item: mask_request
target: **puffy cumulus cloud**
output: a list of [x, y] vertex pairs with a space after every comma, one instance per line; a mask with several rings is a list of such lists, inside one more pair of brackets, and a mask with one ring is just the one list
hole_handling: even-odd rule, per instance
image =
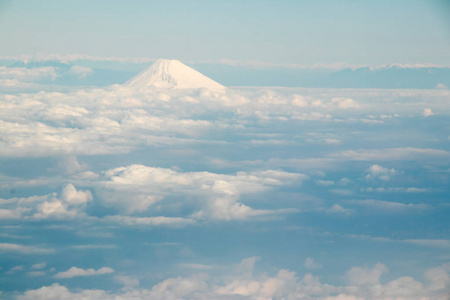
[[436, 85], [436, 89], [444, 89], [444, 90], [449, 88], [445, 85], [446, 84], [440, 83]]
[[58, 167], [62, 172], [66, 174], [70, 174], [79, 173], [88, 169], [88, 165], [83, 163], [79, 162], [76, 156], [70, 155], [68, 156], [64, 156], [59, 159], [58, 163]]
[[28, 209], [20, 207], [16, 207], [18, 208], [10, 209], [0, 209], [0, 220], [15, 219], [20, 219], [23, 213], [27, 211]]
[[396, 170], [392, 168], [391, 169], [385, 168], [379, 165], [375, 165], [377, 164], [373, 165], [367, 170], [368, 172], [367, 176], [366, 174], [366, 179], [369, 179], [378, 178], [385, 181], [389, 180], [392, 175], [396, 174]]
[[[84, 155], [118, 153], [125, 153], [143, 144], [151, 146], [191, 142], [180, 136], [195, 136], [211, 128], [213, 124], [208, 121], [178, 117], [171, 111], [162, 112], [154, 108], [148, 100], [144, 104], [140, 101], [133, 106], [133, 102], [126, 98], [122, 98], [111, 92], [94, 90], [89, 92], [80, 92], [76, 94], [46, 93], [24, 96], [4, 95], [5, 110], [0, 111], [0, 124], [2, 128], [0, 155], [7, 156], [45, 156], [57, 154], [71, 155], [86, 154]], [[103, 101], [103, 97], [112, 99]], [[4, 103], [0, 100], [0, 106]]]
[[92, 201], [93, 197], [90, 191], [77, 191], [73, 184], [69, 184], [64, 187], [62, 191], [61, 198], [62, 202], [66, 203], [69, 205], [77, 205], [84, 204], [90, 201]]
[[123, 290], [131, 290], [136, 287], [140, 285], [140, 281], [136, 278], [131, 277], [124, 275], [116, 275], [114, 278], [115, 280], [123, 285]]
[[372, 268], [364, 267], [352, 267], [346, 274], [348, 279], [350, 283], [356, 285], [379, 284], [379, 282], [381, 275], [388, 272], [387, 268], [384, 264], [376, 263]]
[[[204, 90], [196, 91], [172, 91], [150, 90], [141, 92], [122, 86], [117, 85], [103, 89], [80, 90], [66, 93], [56, 92], [41, 92], [33, 94], [0, 95], [0, 125], [2, 129], [0, 144], [0, 156], [46, 156], [58, 154], [71, 155], [90, 155], [116, 153], [126, 153], [143, 145], [148, 146], [168, 145], [197, 142], [196, 138], [208, 136], [213, 132], [228, 130], [243, 130], [248, 122], [290, 122], [316, 120], [333, 121], [332, 113], [359, 106], [351, 97], [335, 97], [329, 90], [313, 96], [297, 94], [298, 91], [266, 89], [231, 89], [225, 93]], [[88, 74], [89, 70], [76, 66], [72, 71], [82, 75]], [[329, 140], [324, 143], [337, 144], [339, 140]]]
[[[227, 275], [220, 279], [215, 276], [214, 280], [206, 273], [195, 274], [190, 276], [168, 278], [156, 284], [149, 289], [138, 288], [139, 281], [124, 275], [118, 275], [114, 278], [125, 287], [120, 291], [115, 293], [102, 290], [78, 290], [74, 292], [58, 284], [27, 291], [17, 297], [17, 299], [27, 300], [38, 299], [120, 299], [124, 300], [139, 299], [165, 300], [186, 299], [251, 299], [255, 300], [284, 299], [317, 299], [352, 300], [356, 299], [393, 300], [409, 299], [414, 300], [447, 300], [449, 289], [449, 264], [427, 270], [423, 275], [428, 282], [422, 283], [409, 276], [399, 277], [384, 284], [380, 284], [380, 277], [387, 272], [387, 267], [377, 262], [372, 268], [366, 267], [353, 267], [347, 273], [351, 285], [339, 286], [322, 283], [319, 277], [308, 273], [300, 277], [294, 272], [284, 269], [279, 270], [273, 276], [263, 273], [254, 273], [253, 267], [240, 269], [240, 273], [231, 276]], [[250, 259], [252, 265], [255, 261]]]
[[22, 271], [24, 270], [24, 266], [16, 266], [14, 267], [13, 267], [6, 272], [6, 274], [11, 274], [17, 272]]
[[317, 262], [312, 258], [308, 257], [307, 259], [306, 257], [304, 264], [305, 268], [310, 269], [321, 269], [323, 265]]
[[75, 65], [70, 68], [70, 73], [71, 73], [78, 76], [82, 78], [84, 78], [93, 73], [93, 69], [89, 67], [79, 66]]
[[23, 294], [18, 296], [16, 300], [58, 300], [62, 299], [73, 300], [92, 300], [96, 299], [101, 300], [107, 300], [114, 299], [112, 296], [108, 295], [105, 291], [101, 290], [83, 290], [80, 292], [71, 293], [69, 289], [64, 286], [59, 285], [58, 283], [54, 283], [53, 285], [49, 286], [44, 286], [38, 289], [28, 291]]
[[100, 275], [113, 273], [115, 271], [111, 268], [107, 267], [103, 267], [97, 270], [93, 269], [94, 268], [84, 269], [75, 267], [71, 267], [70, 269], [64, 272], [60, 272], [54, 275], [54, 278], [60, 279], [71, 278], [81, 276], [87, 276]]
[[276, 211], [256, 210], [243, 204], [238, 201], [241, 195], [259, 193], [278, 186], [293, 184], [300, 184], [302, 180], [308, 179], [305, 175], [292, 173], [276, 170], [272, 170], [249, 172], [239, 172], [231, 175], [206, 172], [178, 172], [171, 169], [149, 167], [142, 165], [131, 165], [127, 167], [122, 167], [109, 170], [104, 173], [105, 180], [100, 183], [104, 195], [103, 197], [106, 202], [122, 209], [129, 213], [146, 210], [157, 201], [161, 201], [168, 195], [189, 195], [199, 197], [203, 199], [198, 211], [193, 215], [197, 218], [208, 218], [228, 220], [233, 219], [240, 219], [272, 213]]
[[338, 204], [334, 204], [328, 209], [326, 211], [327, 214], [335, 214], [347, 216], [352, 214], [354, 210], [345, 208]]
[[429, 289], [436, 292], [449, 292], [450, 290], [450, 263], [448, 263], [441, 266], [428, 269], [424, 274], [424, 277], [428, 280], [429, 284]]
[[430, 108], [425, 108], [423, 111], [422, 115], [425, 117], [429, 117], [434, 115], [434, 114]]
[[34, 264], [30, 267], [33, 269], [42, 269], [46, 267], [47, 265], [46, 261], [41, 263]]
[[356, 108], [360, 105], [354, 100], [350, 98], [340, 97], [333, 97], [327, 100], [323, 100], [317, 99], [311, 96], [306, 96], [297, 94], [293, 94], [291, 102], [293, 106], [304, 107], [324, 108], [333, 109], [343, 109]]
[[345, 109], [352, 108], [356, 108], [359, 106], [357, 102], [350, 98], [335, 97], [337, 98], [331, 98], [331, 104], [335, 105], [340, 108]]
[[59, 219], [66, 218], [85, 217], [84, 209], [87, 202], [92, 201], [93, 197], [90, 191], [77, 191], [73, 184], [67, 184], [62, 191], [60, 197], [58, 197], [57, 192], [42, 196], [33, 196], [25, 198], [16, 198], [4, 199], [0, 204], [0, 206], [6, 206], [6, 208], [0, 208], [0, 218], [7, 219], [45, 219], [50, 218]]
[[17, 80], [23, 82], [27, 82], [38, 81], [44, 79], [52, 79], [52, 80], [56, 79], [57, 75], [55, 68], [51, 67], [28, 68], [22, 67], [4, 67], [0, 66], [0, 79], [13, 80]]

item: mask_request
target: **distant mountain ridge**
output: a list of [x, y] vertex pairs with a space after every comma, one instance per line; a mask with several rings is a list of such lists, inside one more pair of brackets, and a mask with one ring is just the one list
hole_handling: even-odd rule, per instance
[[354, 69], [345, 69], [334, 73], [325, 78], [322, 84], [331, 87], [336, 87], [379, 88], [404, 88], [433, 89], [439, 87], [450, 87], [450, 68], [424, 67], [417, 68], [394, 66], [396, 65], [375, 69], [369, 67]]
[[[310, 69], [278, 68], [260, 69], [248, 67], [209, 63], [199, 63], [194, 65], [195, 70], [181, 63], [170, 60], [161, 60], [155, 67], [161, 65], [155, 70], [146, 63], [139, 64], [133, 63], [84, 61], [78, 61], [67, 63], [55, 60], [43, 61], [31, 61], [27, 62], [6, 60], [2, 64], [7, 67], [24, 68], [30, 69], [42, 67], [55, 67], [57, 78], [45, 78], [38, 83], [73, 86], [105, 86], [113, 84], [127, 84], [137, 88], [162, 87], [174, 89], [187, 88], [205, 88], [222, 90], [224, 86], [211, 79], [213, 78], [227, 86], [269, 86], [292, 87], [331, 88], [372, 88], [423, 89], [450, 88], [450, 68], [446, 67], [409, 66], [389, 65], [382, 67], [365, 67], [354, 69], [349, 68], [336, 71], [328, 69]], [[80, 76], [70, 71], [72, 66], [91, 67], [92, 72], [84, 76]]]

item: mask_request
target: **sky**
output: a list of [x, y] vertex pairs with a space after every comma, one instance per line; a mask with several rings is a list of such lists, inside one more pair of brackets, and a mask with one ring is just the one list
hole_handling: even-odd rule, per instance
[[2, 55], [35, 54], [39, 53], [129, 57], [168, 58], [194, 62], [227, 59], [242, 61], [260, 61], [278, 64], [284, 63], [310, 65], [325, 63], [371, 64], [416, 63], [450, 64], [450, 8], [447, 1], [432, 0], [394, 1], [331, 1], [327, 0], [311, 1], [204, 1], [144, 1], [140, 0], [124, 1], [59, 1], [55, 0], [35, 1], [31, 0], [15, 1], [2, 0], [0, 5], [0, 39]]
[[[0, 249], [0, 299], [13, 300], [61, 299], [86, 300], [184, 299], [259, 300], [295, 299], [314, 300], [448, 300], [450, 289], [450, 81], [448, 31], [445, 2], [421, 1], [133, 1], [23, 1], [1, 1], [0, 26]], [[152, 65], [158, 57], [176, 58], [182, 61], [162, 61]], [[343, 69], [351, 65], [365, 66], [359, 69]]]

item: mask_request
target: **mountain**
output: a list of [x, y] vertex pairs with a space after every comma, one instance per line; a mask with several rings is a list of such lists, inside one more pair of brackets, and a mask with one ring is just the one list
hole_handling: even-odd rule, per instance
[[329, 75], [320, 82], [323, 86], [341, 88], [381, 88], [432, 89], [437, 88], [441, 86], [446, 87], [450, 86], [450, 68], [422, 67], [418, 68], [412, 67], [403, 67], [394, 65], [376, 69], [367, 67], [355, 69], [345, 69]]
[[147, 69], [143, 71], [125, 83], [125, 86], [141, 89], [151, 88], [176, 89], [191, 89], [204, 88], [212, 90], [224, 90], [225, 87], [195, 70], [185, 65], [177, 60], [172, 60], [160, 59]]

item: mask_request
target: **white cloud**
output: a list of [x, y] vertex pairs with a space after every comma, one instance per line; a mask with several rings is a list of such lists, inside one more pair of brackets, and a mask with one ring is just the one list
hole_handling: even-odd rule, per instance
[[46, 275], [46, 272], [42, 271], [31, 271], [26, 273], [28, 274], [26, 275], [33, 277], [43, 276]]
[[6, 272], [6, 274], [11, 274], [17, 272], [22, 271], [24, 270], [24, 266], [20, 265], [22, 266], [17, 266], [13, 267]]
[[201, 201], [197, 204], [199, 209], [193, 216], [197, 218], [207, 218], [227, 220], [236, 219], [243, 219], [249, 217], [284, 212], [280, 211], [256, 210], [238, 202], [241, 195], [259, 193], [266, 191], [278, 186], [300, 183], [308, 177], [304, 175], [274, 170], [251, 172], [239, 172], [235, 174], [229, 175], [206, 172], [179, 172], [169, 169], [149, 167], [141, 165], [131, 165], [131, 166], [112, 169], [105, 172], [104, 175], [107, 180], [101, 183], [104, 191], [104, 198], [107, 203], [123, 208], [126, 212], [145, 211], [156, 202], [161, 201], [168, 194], [184, 194], [200, 196]]
[[339, 158], [347, 160], [357, 160], [366, 161], [370, 160], [375, 161], [388, 161], [405, 160], [429, 158], [441, 158], [450, 156], [450, 152], [440, 149], [420, 148], [406, 147], [404, 148], [371, 149], [346, 150], [339, 153], [331, 155], [333, 157]]
[[54, 278], [60, 279], [77, 277], [78, 276], [87, 276], [100, 275], [112, 273], [115, 271], [111, 268], [107, 267], [103, 267], [97, 270], [93, 269], [94, 268], [84, 269], [75, 267], [71, 267], [70, 269], [64, 272], [60, 272], [54, 275]]
[[391, 201], [386, 201], [370, 199], [364, 200], [352, 200], [347, 202], [358, 205], [365, 206], [372, 208], [381, 210], [385, 212], [394, 213], [409, 211], [418, 211], [423, 210], [430, 209], [429, 205], [421, 203], [416, 204], [412, 203], [403, 203]]
[[61, 299], [72, 300], [111, 300], [111, 296], [106, 292], [102, 290], [81, 290], [83, 291], [73, 293], [69, 291], [69, 289], [64, 286], [59, 285], [58, 283], [54, 283], [53, 285], [49, 286], [44, 286], [38, 289], [26, 291], [24, 294], [17, 297], [18, 300], [57, 300]]
[[204, 270], [211, 269], [212, 267], [208, 265], [192, 263], [182, 263], [178, 265], [182, 268], [197, 270]]
[[318, 180], [317, 183], [318, 185], [323, 186], [331, 186], [335, 184], [334, 181], [328, 181], [322, 180]]
[[377, 263], [371, 269], [367, 267], [352, 267], [346, 274], [348, 279], [350, 283], [356, 285], [379, 284], [379, 282], [381, 275], [388, 272], [387, 268], [384, 264]]
[[22, 67], [6, 67], [0, 66], [0, 79], [13, 80], [17, 80], [21, 82], [31, 82], [36, 81], [47, 78], [54, 80], [57, 76], [56, 70], [52, 67], [48, 67], [30, 68], [30, 69]]
[[404, 240], [404, 242], [411, 244], [423, 246], [432, 247], [442, 248], [446, 249], [450, 249], [450, 240], [440, 239], [406, 239], [408, 240]]
[[332, 104], [337, 105], [337, 107], [344, 109], [352, 108], [356, 108], [359, 106], [357, 102], [350, 98], [346, 98], [336, 97], [337, 98], [332, 98], [331, 101]]
[[135, 217], [115, 215], [116, 216], [108, 216], [101, 219], [105, 221], [109, 222], [121, 224], [131, 226], [163, 226], [161, 225], [170, 226], [184, 226], [196, 223], [194, 220], [177, 217], [166, 217], [162, 216], [154, 217]]
[[0, 209], [0, 220], [13, 219], [19, 219], [22, 217], [22, 213], [27, 210], [26, 209], [20, 208], [17, 208], [13, 209]]
[[43, 262], [41, 263], [34, 264], [30, 267], [33, 269], [41, 269], [45, 268], [47, 264], [46, 262]]
[[93, 73], [93, 69], [89, 67], [79, 66], [75, 65], [70, 68], [70, 72], [82, 78], [84, 78], [88, 75], [92, 74]]
[[84, 207], [87, 202], [94, 200], [90, 191], [77, 191], [72, 184], [67, 184], [63, 189], [59, 198], [56, 193], [54, 193], [42, 196], [33, 196], [25, 198], [16, 198], [4, 199], [0, 206], [15, 206], [11, 209], [0, 209], [0, 218], [21, 219], [42, 219], [53, 218], [57, 219], [68, 218], [85, 217]]
[[117, 275], [113, 278], [124, 286], [122, 289], [125, 290], [132, 290], [136, 287], [139, 286], [140, 282], [138, 279], [124, 275]]
[[424, 274], [424, 276], [429, 282], [429, 289], [432, 291], [443, 291], [444, 293], [449, 290], [450, 290], [450, 263], [448, 263], [441, 266], [433, 268], [428, 269]]
[[352, 215], [353, 211], [352, 209], [348, 209], [343, 207], [338, 204], [334, 204], [334, 205], [330, 207], [330, 208], [326, 210], [326, 213], [331, 214]]
[[384, 284], [380, 284], [380, 277], [389, 271], [383, 264], [378, 263], [371, 267], [353, 267], [346, 274], [351, 285], [343, 286], [336, 286], [322, 283], [319, 278], [308, 273], [299, 279], [296, 273], [288, 270], [282, 269], [272, 276], [253, 272], [254, 260], [251, 260], [252, 267], [242, 269], [240, 274], [232, 276], [224, 276], [222, 283], [217, 276], [211, 277], [207, 274], [196, 274], [191, 276], [168, 278], [156, 284], [150, 289], [142, 289], [138, 287], [139, 283], [137, 279], [123, 275], [116, 276], [115, 280], [124, 285], [121, 292], [116, 293], [102, 290], [79, 290], [72, 292], [65, 287], [58, 284], [27, 291], [18, 296], [18, 300], [47, 299], [82, 299], [86, 300], [95, 299], [121, 299], [125, 300], [144, 299], [161, 300], [190, 299], [194, 300], [209, 299], [314, 299], [323, 299], [346, 300], [363, 299], [384, 300], [388, 299], [429, 300], [443, 300], [447, 299], [450, 280], [449, 274], [450, 264], [428, 269], [424, 274], [429, 284], [423, 284], [408, 276], [399, 277]]
[[321, 269], [323, 265], [317, 262], [312, 258], [308, 257], [307, 259], [306, 257], [304, 264], [305, 268], [310, 269]]
[[69, 205], [77, 205], [84, 204], [90, 201], [92, 201], [93, 197], [90, 191], [77, 191], [73, 185], [71, 184], [67, 184], [63, 189], [61, 196], [61, 200]]
[[425, 117], [429, 117], [434, 115], [434, 114], [430, 108], [425, 108], [423, 111], [422, 115]]
[[371, 179], [378, 178], [382, 180], [387, 181], [389, 180], [391, 176], [397, 173], [395, 169], [391, 168], [392, 169], [385, 168], [379, 165], [373, 165], [367, 170], [368, 172], [367, 176], [366, 174], [366, 179]]
[[23, 254], [47, 254], [55, 252], [53, 249], [43, 248], [35, 246], [24, 245], [12, 243], [0, 243], [0, 252], [15, 252]]

